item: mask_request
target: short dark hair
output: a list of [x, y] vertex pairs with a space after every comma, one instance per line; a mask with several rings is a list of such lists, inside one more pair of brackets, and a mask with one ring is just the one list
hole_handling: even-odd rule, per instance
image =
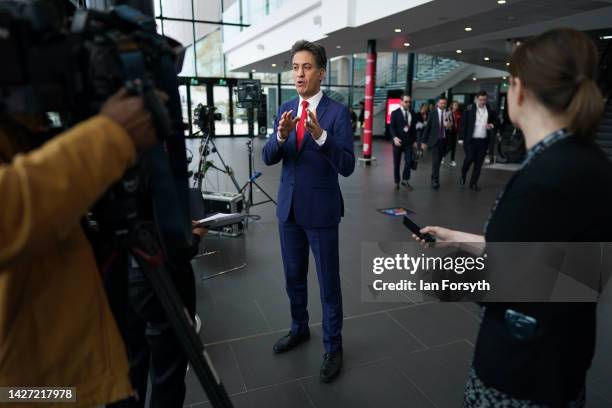
[[477, 93], [477, 97], [484, 96], [488, 96], [487, 92], [483, 90], [484, 91], [480, 91]]
[[323, 46], [304, 40], [300, 40], [293, 44], [291, 51], [291, 61], [297, 52], [304, 51], [308, 51], [313, 55], [318, 68], [326, 69], [327, 63], [327, 58], [325, 49]]
[[448, 101], [448, 98], [445, 96], [440, 96], [437, 100], [437, 101], [444, 100]]
[[404, 97], [410, 97], [412, 100], [412, 96], [408, 93], [401, 93], [400, 98], [402, 101]]

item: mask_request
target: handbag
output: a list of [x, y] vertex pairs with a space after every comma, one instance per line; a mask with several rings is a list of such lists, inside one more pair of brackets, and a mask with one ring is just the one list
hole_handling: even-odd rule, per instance
[[413, 152], [413, 155], [411, 163], [411, 169], [416, 171], [418, 167], [418, 164], [423, 153], [422, 149], [418, 148]]

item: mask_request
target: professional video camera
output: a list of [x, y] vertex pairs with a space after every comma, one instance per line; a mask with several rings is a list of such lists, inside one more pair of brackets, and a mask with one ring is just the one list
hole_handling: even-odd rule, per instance
[[222, 120], [221, 113], [215, 113], [216, 107], [200, 104], [198, 104], [194, 110], [193, 114], [194, 118], [194, 124], [206, 135], [210, 134], [214, 134], [214, 121], [218, 121]]
[[[153, 119], [161, 143], [140, 157], [138, 164], [127, 171], [122, 180], [115, 184], [93, 207], [89, 225], [97, 227], [90, 237], [99, 262], [116, 275], [123, 276], [121, 283], [127, 284], [127, 264], [121, 261], [128, 253], [137, 262], [149, 280], [195, 372], [215, 407], [231, 407], [231, 403], [205, 352], [165, 267], [183, 262], [184, 250], [190, 246], [192, 237], [184, 133], [177, 79], [183, 60], [183, 47], [175, 41], [157, 34], [154, 19], [126, 6], [116, 7], [109, 12], [74, 9], [69, 2], [61, 0], [37, 0], [25, 1], [8, 0], [0, 2], [0, 106], [0, 120], [10, 121], [18, 115], [51, 115], [60, 128], [44, 136], [49, 137], [97, 113], [106, 99], [123, 86], [133, 93], [141, 96]], [[155, 89], [163, 91], [169, 98], [164, 105]]]
[[[7, 114], [42, 114], [53, 112], [60, 118], [62, 128], [67, 128], [97, 113], [106, 99], [122, 86], [127, 86], [132, 92], [141, 94], [154, 119], [158, 136], [167, 148], [159, 146], [147, 154], [144, 160], [150, 163], [148, 176], [152, 184], [153, 203], [163, 242], [172, 247], [184, 247], [190, 245], [191, 235], [185, 163], [186, 162], [181, 111], [176, 79], [177, 65], [182, 65], [181, 44], [156, 34], [154, 21], [126, 6], [117, 7], [110, 13], [87, 10], [77, 10], [72, 17], [65, 10], [65, 2], [45, 0], [27, 1], [3, 1], [0, 5], [0, 26], [5, 35], [0, 36], [0, 52], [3, 62], [0, 66], [0, 86], [3, 92], [0, 112]], [[116, 225], [116, 211], [103, 211], [112, 206], [107, 195], [104, 200], [106, 207], [97, 206], [97, 216], [104, 233], [112, 237], [121, 226]], [[154, 91], [156, 87], [168, 95], [169, 99], [165, 107]]]
[[242, 79], [237, 82], [235, 90], [238, 102], [237, 101], [237, 106], [241, 108], [245, 108], [250, 109], [258, 107], [260, 102], [261, 96], [261, 84], [259, 80]]

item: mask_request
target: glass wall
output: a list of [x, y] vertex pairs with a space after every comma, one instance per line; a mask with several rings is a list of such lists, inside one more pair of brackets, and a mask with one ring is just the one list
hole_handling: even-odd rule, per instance
[[[195, 107], [200, 103], [214, 105], [222, 116], [222, 120], [215, 123], [216, 134], [220, 136], [246, 135], [248, 131], [247, 111], [237, 106], [235, 95], [230, 95], [231, 86], [223, 78], [252, 78], [261, 81], [262, 91], [266, 96], [266, 123], [261, 123], [271, 133], [278, 107], [283, 103], [296, 97], [292, 71], [276, 72], [245, 72], [229, 71], [226, 66], [223, 51], [223, 42], [247, 28], [249, 24], [265, 18], [278, 9], [296, 0], [154, 0], [158, 31], [179, 41], [185, 48], [185, 58], [180, 76], [186, 79], [180, 89], [183, 113], [185, 122], [189, 120]], [[346, 105], [351, 104], [356, 107], [364, 95], [365, 54], [360, 54], [341, 56], [330, 59], [329, 72], [322, 85], [324, 92], [332, 98]], [[192, 83], [190, 78], [219, 78], [205, 84], [197, 80]], [[195, 134], [199, 129], [191, 122], [187, 133]], [[258, 129], [258, 116], [256, 113], [254, 127], [256, 134]]]

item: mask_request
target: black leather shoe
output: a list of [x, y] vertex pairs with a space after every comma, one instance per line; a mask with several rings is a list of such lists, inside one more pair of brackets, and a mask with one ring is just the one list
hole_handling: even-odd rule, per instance
[[470, 184], [470, 189], [474, 191], [481, 191], [481, 189], [478, 185], [474, 184], [472, 184], [471, 186]]
[[320, 372], [320, 380], [325, 383], [329, 383], [338, 375], [341, 370], [343, 360], [342, 351], [338, 352], [332, 353], [325, 353], [323, 357], [323, 361]]
[[463, 186], [465, 185], [466, 181], [465, 176], [461, 176], [460, 181], [460, 185]]
[[393, 189], [397, 190], [395, 191], [400, 190], [400, 185], [401, 184], [397, 183], [395, 184], [395, 188]]
[[432, 187], [434, 190], [438, 190], [440, 187], [440, 186], [439, 182], [432, 182]]
[[305, 334], [298, 336], [294, 335], [290, 332], [284, 336], [275, 343], [273, 347], [273, 352], [279, 354], [288, 351], [310, 338], [309, 331]]
[[413, 187], [409, 184], [408, 180], [404, 180], [400, 183], [409, 191], [413, 191]]

